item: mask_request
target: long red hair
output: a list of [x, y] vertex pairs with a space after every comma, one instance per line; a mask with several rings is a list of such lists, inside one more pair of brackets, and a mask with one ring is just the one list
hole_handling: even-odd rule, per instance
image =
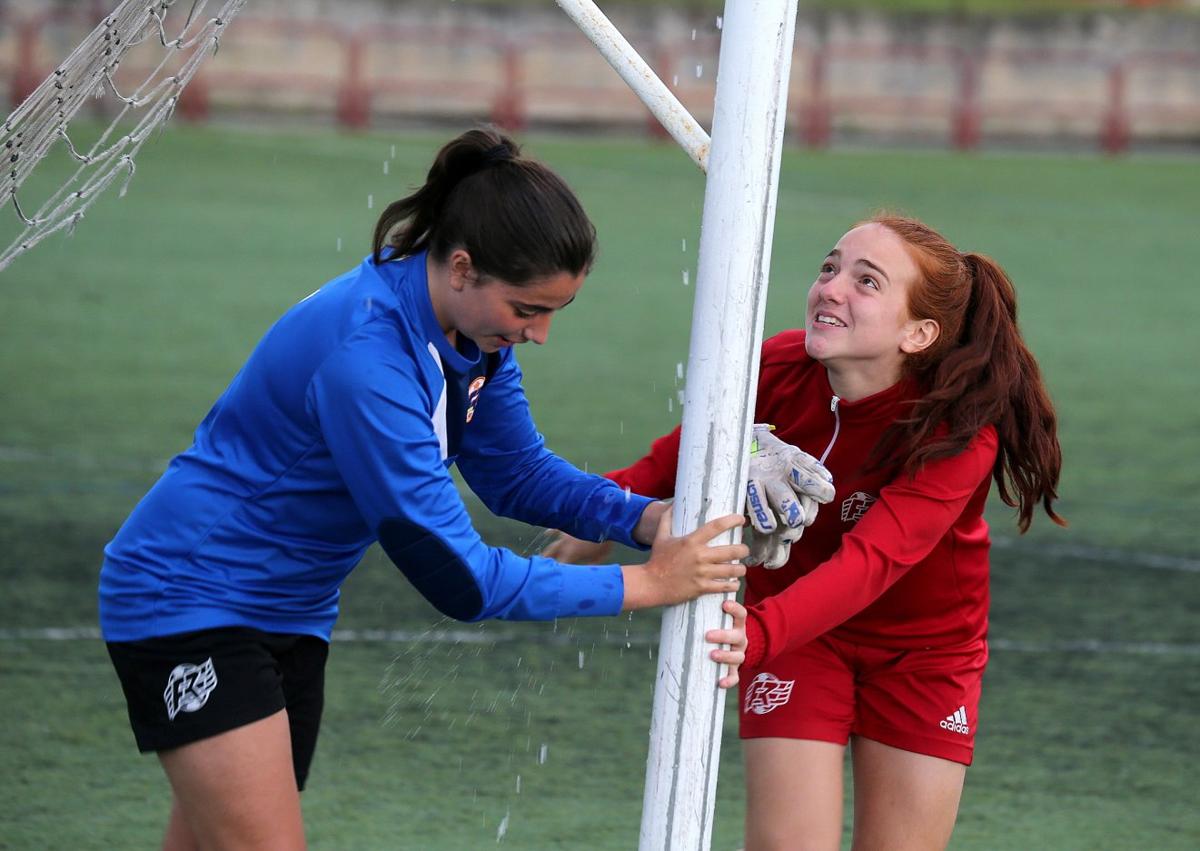
[[1035, 358], [1026, 346], [1017, 324], [1016, 293], [1010, 278], [996, 262], [982, 254], [961, 253], [936, 231], [916, 219], [885, 213], [869, 219], [896, 233], [905, 243], [921, 274], [908, 296], [911, 317], [937, 320], [941, 332], [930, 348], [908, 358], [904, 367], [922, 389], [923, 395], [913, 405], [908, 416], [894, 424], [881, 443], [881, 452], [899, 461], [906, 473], [913, 473], [928, 461], [958, 454], [987, 424], [996, 427], [1000, 444], [993, 474], [1002, 501], [1018, 510], [1020, 532], [1027, 531], [1038, 502], [1057, 525], [1067, 524], [1053, 509], [1062, 463], [1056, 416]]

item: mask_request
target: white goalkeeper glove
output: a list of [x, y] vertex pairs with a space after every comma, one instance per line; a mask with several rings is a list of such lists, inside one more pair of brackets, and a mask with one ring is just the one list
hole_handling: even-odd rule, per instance
[[778, 439], [772, 434], [773, 426], [756, 423], [753, 428], [746, 505], [748, 514], [755, 533], [747, 563], [761, 563], [764, 567], [775, 569], [786, 563], [790, 555], [790, 545], [802, 536], [803, 530], [815, 521], [818, 505], [831, 502], [835, 493], [831, 474], [816, 458]]

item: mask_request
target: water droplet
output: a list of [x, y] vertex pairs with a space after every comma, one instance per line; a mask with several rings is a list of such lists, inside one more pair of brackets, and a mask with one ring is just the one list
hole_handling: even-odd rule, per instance
[[690, 272], [687, 268], [682, 271], [682, 282], [685, 287], [689, 285], [690, 279]]
[[510, 816], [510, 811], [506, 811], [506, 813], [499, 825], [497, 832], [497, 844], [499, 844], [504, 838], [507, 832]]
[[674, 400], [669, 397], [668, 402], [667, 408], [668, 412], [673, 412], [673, 408]]
[[367, 209], [373, 209], [373, 202], [374, 204], [373, 194], [368, 194], [367, 199]]
[[383, 174], [385, 175], [389, 175], [389, 163], [386, 159], [382, 164]]
[[394, 159], [396, 155], [396, 148], [394, 144], [392, 144], [390, 148], [390, 155], [392, 159]]
[[548, 755], [548, 744], [542, 743], [539, 750], [538, 757], [538, 764], [543, 765], [546, 763]]
[[673, 86], [677, 86], [679, 81], [679, 77], [676, 73], [672, 78], [672, 84]]
[[338, 237], [336, 243], [336, 249], [339, 254], [342, 250], [342, 237]]
[[691, 40], [695, 42], [697, 35], [697, 30], [693, 28], [691, 32]]
[[582, 670], [584, 668], [585, 660], [585, 655], [583, 651], [578, 651], [578, 668]]
[[716, 27], [719, 31], [723, 29], [723, 17], [719, 15], [716, 18]]
[[686, 254], [687, 251], [687, 241], [684, 237], [681, 241], [681, 251]]
[[521, 794], [521, 790], [522, 780], [521, 775], [517, 774], [516, 777], [516, 785], [515, 783], [516, 794]]
[[623, 435], [624, 431], [624, 424], [623, 420], [619, 420], [619, 434]]
[[631, 490], [630, 486], [626, 486], [624, 489], [625, 502], [629, 502], [631, 497]]
[[703, 64], [697, 64], [696, 67], [695, 75], [697, 78], [701, 78], [703, 73]]
[[683, 366], [682, 362], [678, 362], [676, 366], [676, 376], [677, 380], [681, 380], [683, 377]]

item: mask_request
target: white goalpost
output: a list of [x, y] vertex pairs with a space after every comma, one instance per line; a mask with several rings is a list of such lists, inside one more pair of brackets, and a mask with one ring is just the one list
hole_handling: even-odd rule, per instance
[[[717, 515], [741, 512], [769, 271], [797, 0], [726, 0], [711, 143], [693, 119], [590, 0], [557, 0], [681, 145], [708, 174], [702, 218], [698, 272], [686, 382], [673, 534], [686, 534]], [[642, 851], [710, 848], [725, 694], [716, 687], [717, 672], [709, 657], [703, 633], [723, 621], [719, 598], [709, 597], [666, 610], [663, 619], [639, 846]]]

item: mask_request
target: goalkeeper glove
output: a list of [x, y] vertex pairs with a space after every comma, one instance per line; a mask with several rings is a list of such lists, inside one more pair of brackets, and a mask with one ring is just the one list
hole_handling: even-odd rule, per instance
[[818, 505], [831, 502], [835, 494], [831, 473], [816, 459], [799, 449], [781, 441], [772, 434], [773, 425], [754, 424], [747, 492], [747, 510], [755, 534], [748, 563], [760, 563], [771, 569], [781, 567], [789, 558], [791, 545], [816, 518]]

